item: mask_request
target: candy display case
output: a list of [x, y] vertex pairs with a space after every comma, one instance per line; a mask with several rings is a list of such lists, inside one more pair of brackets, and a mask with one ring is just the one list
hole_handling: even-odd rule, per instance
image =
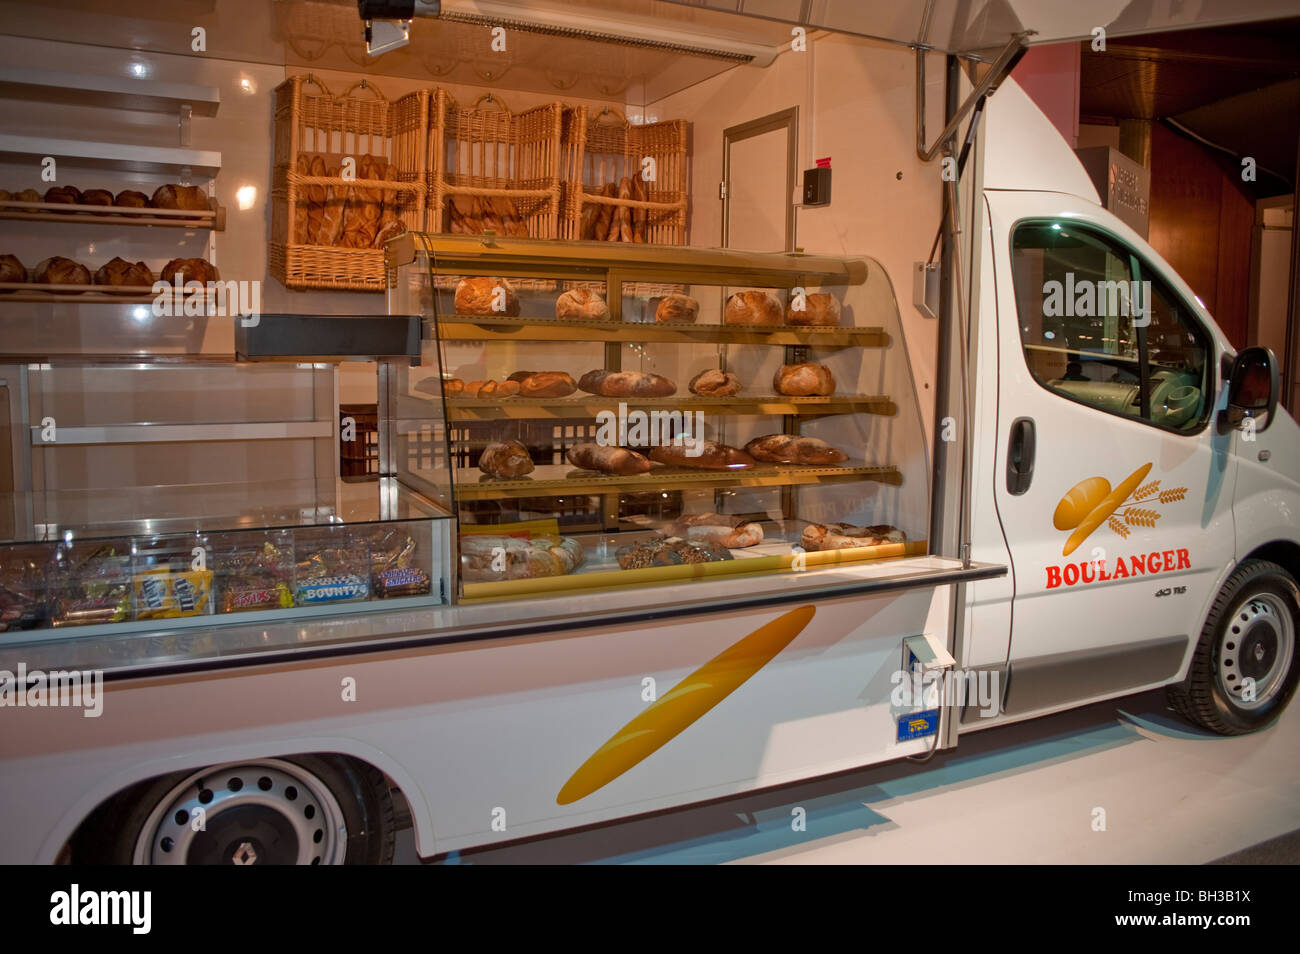
[[390, 364], [380, 384], [383, 468], [417, 489], [451, 485], [446, 505], [458, 515], [457, 599], [465, 602], [618, 585], [676, 582], [735, 574], [778, 573], [928, 553], [929, 465], [893, 290], [882, 267], [872, 259], [638, 245], [413, 234], [389, 243], [389, 312], [423, 315], [422, 356], [416, 367]]
[[271, 624], [326, 614], [439, 605], [446, 601], [447, 514], [389, 479], [362, 485], [339, 482], [332, 498], [307, 506], [289, 504], [319, 490], [315, 485], [256, 487], [268, 502], [264, 507], [220, 514], [225, 487], [160, 488], [147, 518], [132, 513], [132, 503], [148, 500], [147, 495], [118, 499], [113, 522], [75, 525], [58, 520], [60, 502], [69, 513], [113, 512], [106, 492], [43, 494], [38, 501], [17, 501], [17, 508], [38, 510], [43, 522], [28, 526], [26, 538], [0, 543], [0, 639], [6, 642], [259, 621]]

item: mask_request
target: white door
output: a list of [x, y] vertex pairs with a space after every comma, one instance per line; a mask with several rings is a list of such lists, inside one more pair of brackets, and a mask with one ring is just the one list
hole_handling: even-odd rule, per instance
[[1015, 589], [1005, 711], [1011, 717], [1165, 683], [1177, 675], [1196, 638], [1213, 589], [1235, 555], [1231, 504], [1235, 471], [1230, 435], [1220, 433], [1214, 416], [1220, 387], [1219, 356], [1226, 346], [1220, 332], [1198, 315], [1192, 294], [1138, 236], [1097, 207], [1051, 193], [989, 192], [998, 299], [999, 383], [995, 501], [1012, 556]]

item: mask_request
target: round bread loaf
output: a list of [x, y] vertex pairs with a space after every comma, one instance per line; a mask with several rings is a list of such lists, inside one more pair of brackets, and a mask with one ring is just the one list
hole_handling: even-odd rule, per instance
[[736, 293], [728, 298], [724, 312], [723, 323], [727, 325], [762, 327], [780, 326], [784, 319], [781, 302], [773, 293], [759, 290]]
[[[785, 311], [786, 323], [792, 325], [815, 326], [839, 326], [841, 318], [840, 302], [830, 293], [809, 293], [804, 296], [801, 302], [796, 296], [792, 298]], [[802, 308], [795, 308], [796, 304], [803, 304]]]
[[479, 460], [479, 469], [489, 476], [511, 478], [525, 475], [534, 470], [534, 465], [526, 447], [518, 441], [491, 442], [484, 450]]
[[725, 397], [737, 395], [742, 389], [741, 382], [736, 375], [716, 369], [709, 369], [698, 374], [688, 383], [688, 389], [696, 395], [714, 397]]
[[833, 394], [836, 386], [832, 374], [825, 366], [811, 362], [792, 365], [782, 365], [774, 376], [773, 385], [775, 391], [780, 394], [792, 396], [828, 396]]
[[[94, 275], [94, 284], [110, 286], [151, 286], [154, 280], [152, 272], [144, 262], [131, 263], [119, 257], [115, 257], [97, 269]], [[126, 292], [118, 294], [136, 294], [136, 292]]]
[[115, 197], [112, 204], [118, 207], [133, 208], [145, 208], [149, 207], [149, 198], [140, 192], [135, 190], [122, 190]]
[[27, 270], [20, 260], [12, 254], [0, 255], [0, 282], [17, 283], [24, 283], [28, 281]]
[[[34, 189], [25, 189], [13, 196], [14, 201], [31, 202], [42, 202], [42, 195]], [[34, 212], [39, 210], [29, 209], [24, 211]]]
[[539, 398], [565, 397], [574, 393], [578, 386], [567, 372], [538, 372], [530, 374], [518, 382], [520, 395], [524, 397]]
[[536, 372], [528, 370], [521, 370], [515, 372], [508, 376], [507, 380], [509, 381], [520, 382], [536, 373]]
[[179, 274], [182, 285], [194, 281], [202, 284], [219, 280], [219, 274], [216, 268], [204, 259], [200, 258], [177, 258], [170, 261], [165, 265], [161, 273], [161, 280], [173, 285]]
[[10, 191], [4, 189], [0, 189], [0, 201], [10, 201], [13, 197]]
[[[91, 276], [89, 271], [84, 265], [64, 257], [56, 256], [47, 259], [38, 264], [32, 273], [32, 282], [44, 284], [66, 284], [87, 285], [91, 284]], [[64, 294], [80, 294], [80, 291], [71, 291]]]
[[656, 323], [671, 323], [676, 322], [693, 323], [697, 320], [699, 312], [699, 303], [697, 299], [683, 294], [670, 294], [660, 299], [656, 307], [655, 316]]
[[513, 317], [520, 315], [520, 303], [513, 287], [506, 279], [487, 277], [464, 278], [457, 284], [454, 299], [455, 312], [459, 315], [495, 315]]
[[81, 192], [77, 188], [70, 186], [58, 186], [49, 188], [45, 193], [43, 201], [47, 203], [68, 204], [80, 204], [82, 200]]
[[159, 187], [154, 193], [151, 202], [152, 207], [159, 209], [187, 211], [204, 211], [208, 209], [208, 201], [206, 193], [200, 187], [175, 184], [168, 184]]
[[604, 299], [593, 290], [586, 288], [574, 288], [560, 295], [556, 303], [555, 315], [557, 319], [596, 320], [605, 320], [609, 317], [608, 307]]
[[453, 378], [444, 382], [442, 386], [442, 393], [447, 396], [460, 396], [464, 394], [465, 390], [465, 382], [457, 378]]
[[81, 203], [86, 205], [107, 206], [113, 206], [114, 196], [110, 191], [102, 189], [90, 189], [82, 193], [81, 199]]

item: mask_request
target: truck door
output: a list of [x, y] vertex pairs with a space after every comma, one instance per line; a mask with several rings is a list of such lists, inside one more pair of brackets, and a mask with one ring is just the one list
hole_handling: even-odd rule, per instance
[[1212, 590], [1234, 556], [1230, 441], [1214, 424], [1223, 338], [1199, 317], [1190, 292], [1136, 236], [1103, 214], [1077, 210], [1078, 200], [1046, 193], [988, 192], [998, 296], [999, 390], [995, 501], [1011, 554], [1015, 586], [1005, 705], [1007, 716], [1042, 711], [1164, 683], [1175, 677], [1195, 640]]

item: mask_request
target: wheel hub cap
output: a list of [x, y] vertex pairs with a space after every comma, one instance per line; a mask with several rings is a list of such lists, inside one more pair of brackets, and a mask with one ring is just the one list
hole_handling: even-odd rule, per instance
[[1271, 593], [1261, 593], [1250, 598], [1237, 607], [1227, 624], [1227, 630], [1221, 642], [1217, 660], [1217, 677], [1220, 688], [1240, 707], [1246, 709], [1257, 708], [1270, 702], [1280, 689], [1290, 668], [1294, 649], [1294, 622], [1289, 608], [1281, 598]]

